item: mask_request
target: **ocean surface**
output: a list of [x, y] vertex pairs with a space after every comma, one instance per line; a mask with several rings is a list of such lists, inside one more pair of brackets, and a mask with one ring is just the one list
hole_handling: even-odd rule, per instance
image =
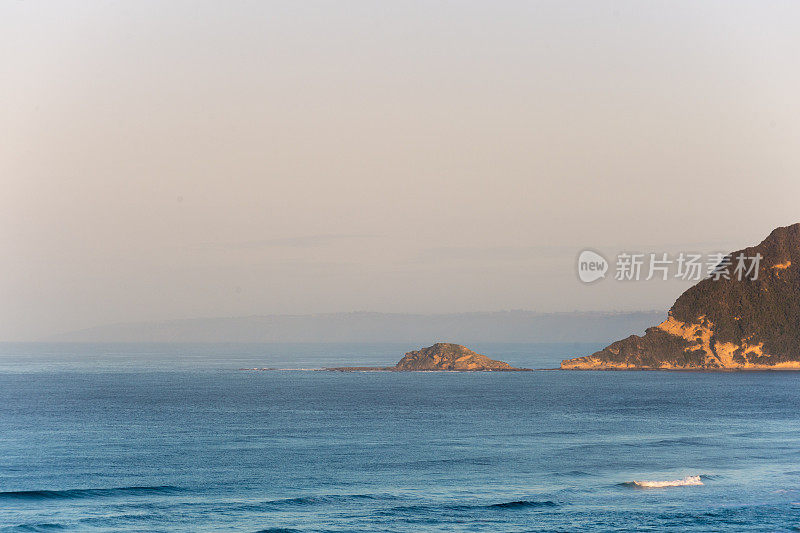
[[[339, 373], [298, 370], [325, 366], [394, 364], [411, 345], [156, 345], [0, 344], [0, 531], [623, 531], [800, 531], [800, 372], [715, 373], [683, 372]], [[516, 366], [556, 367], [561, 358], [587, 354], [600, 345], [485, 345], [470, 347]], [[295, 368], [282, 371], [239, 371], [243, 367]]]

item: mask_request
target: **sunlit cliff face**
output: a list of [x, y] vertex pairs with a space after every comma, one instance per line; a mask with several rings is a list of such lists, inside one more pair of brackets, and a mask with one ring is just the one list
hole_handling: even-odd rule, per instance
[[800, 369], [800, 271], [797, 266], [800, 261], [800, 223], [776, 229], [757, 246], [734, 252], [732, 256], [742, 253], [762, 257], [757, 275], [752, 279], [737, 279], [733, 277], [705, 279], [683, 293], [674, 304], [667, 320], [647, 330], [644, 336], [633, 336], [623, 339], [592, 355], [563, 361], [562, 369], [694, 369], [719, 370]]

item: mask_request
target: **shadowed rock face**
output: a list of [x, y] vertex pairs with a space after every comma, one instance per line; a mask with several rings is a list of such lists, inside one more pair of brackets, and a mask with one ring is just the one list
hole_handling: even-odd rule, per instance
[[705, 279], [683, 293], [670, 310], [667, 320], [656, 326], [647, 329], [644, 336], [633, 335], [589, 356], [566, 360], [561, 363], [561, 369], [691, 369], [714, 370], [737, 369], [800, 369], [800, 223], [775, 229], [760, 245], [732, 253], [732, 273], [739, 253], [749, 258], [761, 253], [758, 277], [755, 281], [746, 276], [741, 281], [733, 274], [730, 279]]
[[444, 370], [469, 371], [502, 370], [500, 371], [518, 370], [506, 363], [494, 360], [470, 350], [464, 346], [448, 343], [437, 343], [432, 346], [415, 351], [406, 353], [394, 368], [399, 371]]

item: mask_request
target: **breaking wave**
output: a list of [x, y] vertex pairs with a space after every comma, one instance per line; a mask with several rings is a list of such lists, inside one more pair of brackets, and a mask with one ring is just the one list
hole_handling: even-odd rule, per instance
[[700, 474], [695, 476], [687, 476], [681, 479], [657, 481], [634, 481], [623, 484], [642, 488], [656, 488], [703, 485]]

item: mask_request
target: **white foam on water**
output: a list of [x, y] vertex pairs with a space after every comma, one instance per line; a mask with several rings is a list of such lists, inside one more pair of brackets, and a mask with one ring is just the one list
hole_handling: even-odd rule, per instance
[[703, 485], [701, 478], [698, 474], [697, 476], [687, 476], [681, 479], [662, 481], [632, 481], [635, 486], [646, 488], [657, 488], [670, 487]]

